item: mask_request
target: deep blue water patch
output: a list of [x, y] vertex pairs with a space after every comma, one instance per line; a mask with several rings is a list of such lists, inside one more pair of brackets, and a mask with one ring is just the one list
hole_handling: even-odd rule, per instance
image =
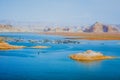
[[[120, 45], [118, 44], [120, 41], [118, 40], [114, 41], [96, 41], [82, 40], [78, 40], [82, 43], [78, 44], [67, 44], [59, 43], [61, 44], [49, 43], [32, 43], [27, 41], [30, 40], [46, 40], [44, 39], [51, 40], [65, 40], [65, 38], [61, 36], [54, 36], [37, 34], [29, 33], [0, 33], [0, 36], [11, 37], [9, 38], [18, 39], [22, 39], [25, 41], [21, 42], [7, 41], [11, 44], [16, 45], [23, 45], [28, 47], [29, 48], [22, 49], [12, 50], [1, 50], [0, 53], [0, 80], [120, 80], [120, 69], [119, 71], [120, 65], [120, 60], [119, 58], [110, 60], [106, 60], [91, 62], [88, 63], [84, 62], [80, 62], [72, 60], [69, 57], [70, 54], [73, 54], [83, 52], [87, 50], [92, 50], [101, 52], [105, 55], [116, 56], [120, 57]], [[50, 48], [42, 49], [36, 49], [30, 48], [29, 47], [33, 46], [38, 46], [36, 45], [50, 46]]]

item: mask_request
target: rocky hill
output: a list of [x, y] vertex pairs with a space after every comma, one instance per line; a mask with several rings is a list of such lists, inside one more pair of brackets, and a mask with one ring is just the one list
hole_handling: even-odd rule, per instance
[[12, 26], [12, 25], [0, 24], [0, 32], [20, 32], [21, 30]]
[[84, 32], [90, 32], [101, 33], [105, 32], [112, 33], [120, 32], [118, 27], [117, 26], [109, 25], [105, 25], [101, 23], [97, 22], [91, 26], [90, 27], [85, 29]]
[[99, 22], [96, 22], [96, 23], [90, 26], [84, 27], [86, 26], [80, 27], [60, 27], [62, 26], [56, 27], [48, 27], [34, 26], [35, 25], [29, 26], [15, 26], [17, 27], [10, 25], [4, 24], [0, 24], [0, 32], [80, 32], [95, 33], [116, 33], [120, 32], [120, 27], [116, 25], [106, 25]]

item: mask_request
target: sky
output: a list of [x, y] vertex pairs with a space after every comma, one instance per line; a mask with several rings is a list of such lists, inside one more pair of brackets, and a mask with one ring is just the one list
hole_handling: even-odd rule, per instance
[[39, 22], [49, 24], [67, 25], [77, 25], [92, 24], [96, 22], [97, 21], [108, 24], [120, 24], [120, 0], [0, 0], [0, 20], [9, 20], [13, 21], [30, 22]]

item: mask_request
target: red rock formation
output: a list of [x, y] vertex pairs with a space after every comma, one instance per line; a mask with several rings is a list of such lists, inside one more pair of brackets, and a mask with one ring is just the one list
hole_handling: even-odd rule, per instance
[[92, 27], [92, 32], [96, 32], [99, 33], [104, 32], [103, 29], [103, 24], [102, 24], [98, 22], [96, 22]]
[[108, 27], [108, 31], [107, 32], [111, 33], [118, 32], [120, 31], [116, 28], [110, 25]]

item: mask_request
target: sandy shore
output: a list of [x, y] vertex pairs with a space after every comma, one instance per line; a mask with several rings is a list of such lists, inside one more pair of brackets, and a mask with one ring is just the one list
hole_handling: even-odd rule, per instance
[[33, 48], [39, 49], [44, 48], [50, 48], [47, 46], [32, 46], [34, 47], [30, 47]]
[[88, 50], [82, 53], [79, 53], [70, 55], [70, 58], [74, 60], [81, 61], [94, 61], [98, 60], [111, 59], [116, 58], [112, 56], [106, 56], [99, 52], [97, 52], [90, 50]]
[[5, 50], [14, 49], [18, 49], [25, 48], [25, 46], [19, 46], [11, 45], [7, 43], [2, 41], [1, 43], [0, 41], [0, 50]]
[[40, 33], [43, 34], [56, 35], [68, 36], [68, 38], [73, 39], [81, 39], [94, 40], [120, 40], [120, 33], [90, 33], [78, 32], [80, 33], [76, 32], [78, 33], [72, 32], [46, 32], [44, 33]]

